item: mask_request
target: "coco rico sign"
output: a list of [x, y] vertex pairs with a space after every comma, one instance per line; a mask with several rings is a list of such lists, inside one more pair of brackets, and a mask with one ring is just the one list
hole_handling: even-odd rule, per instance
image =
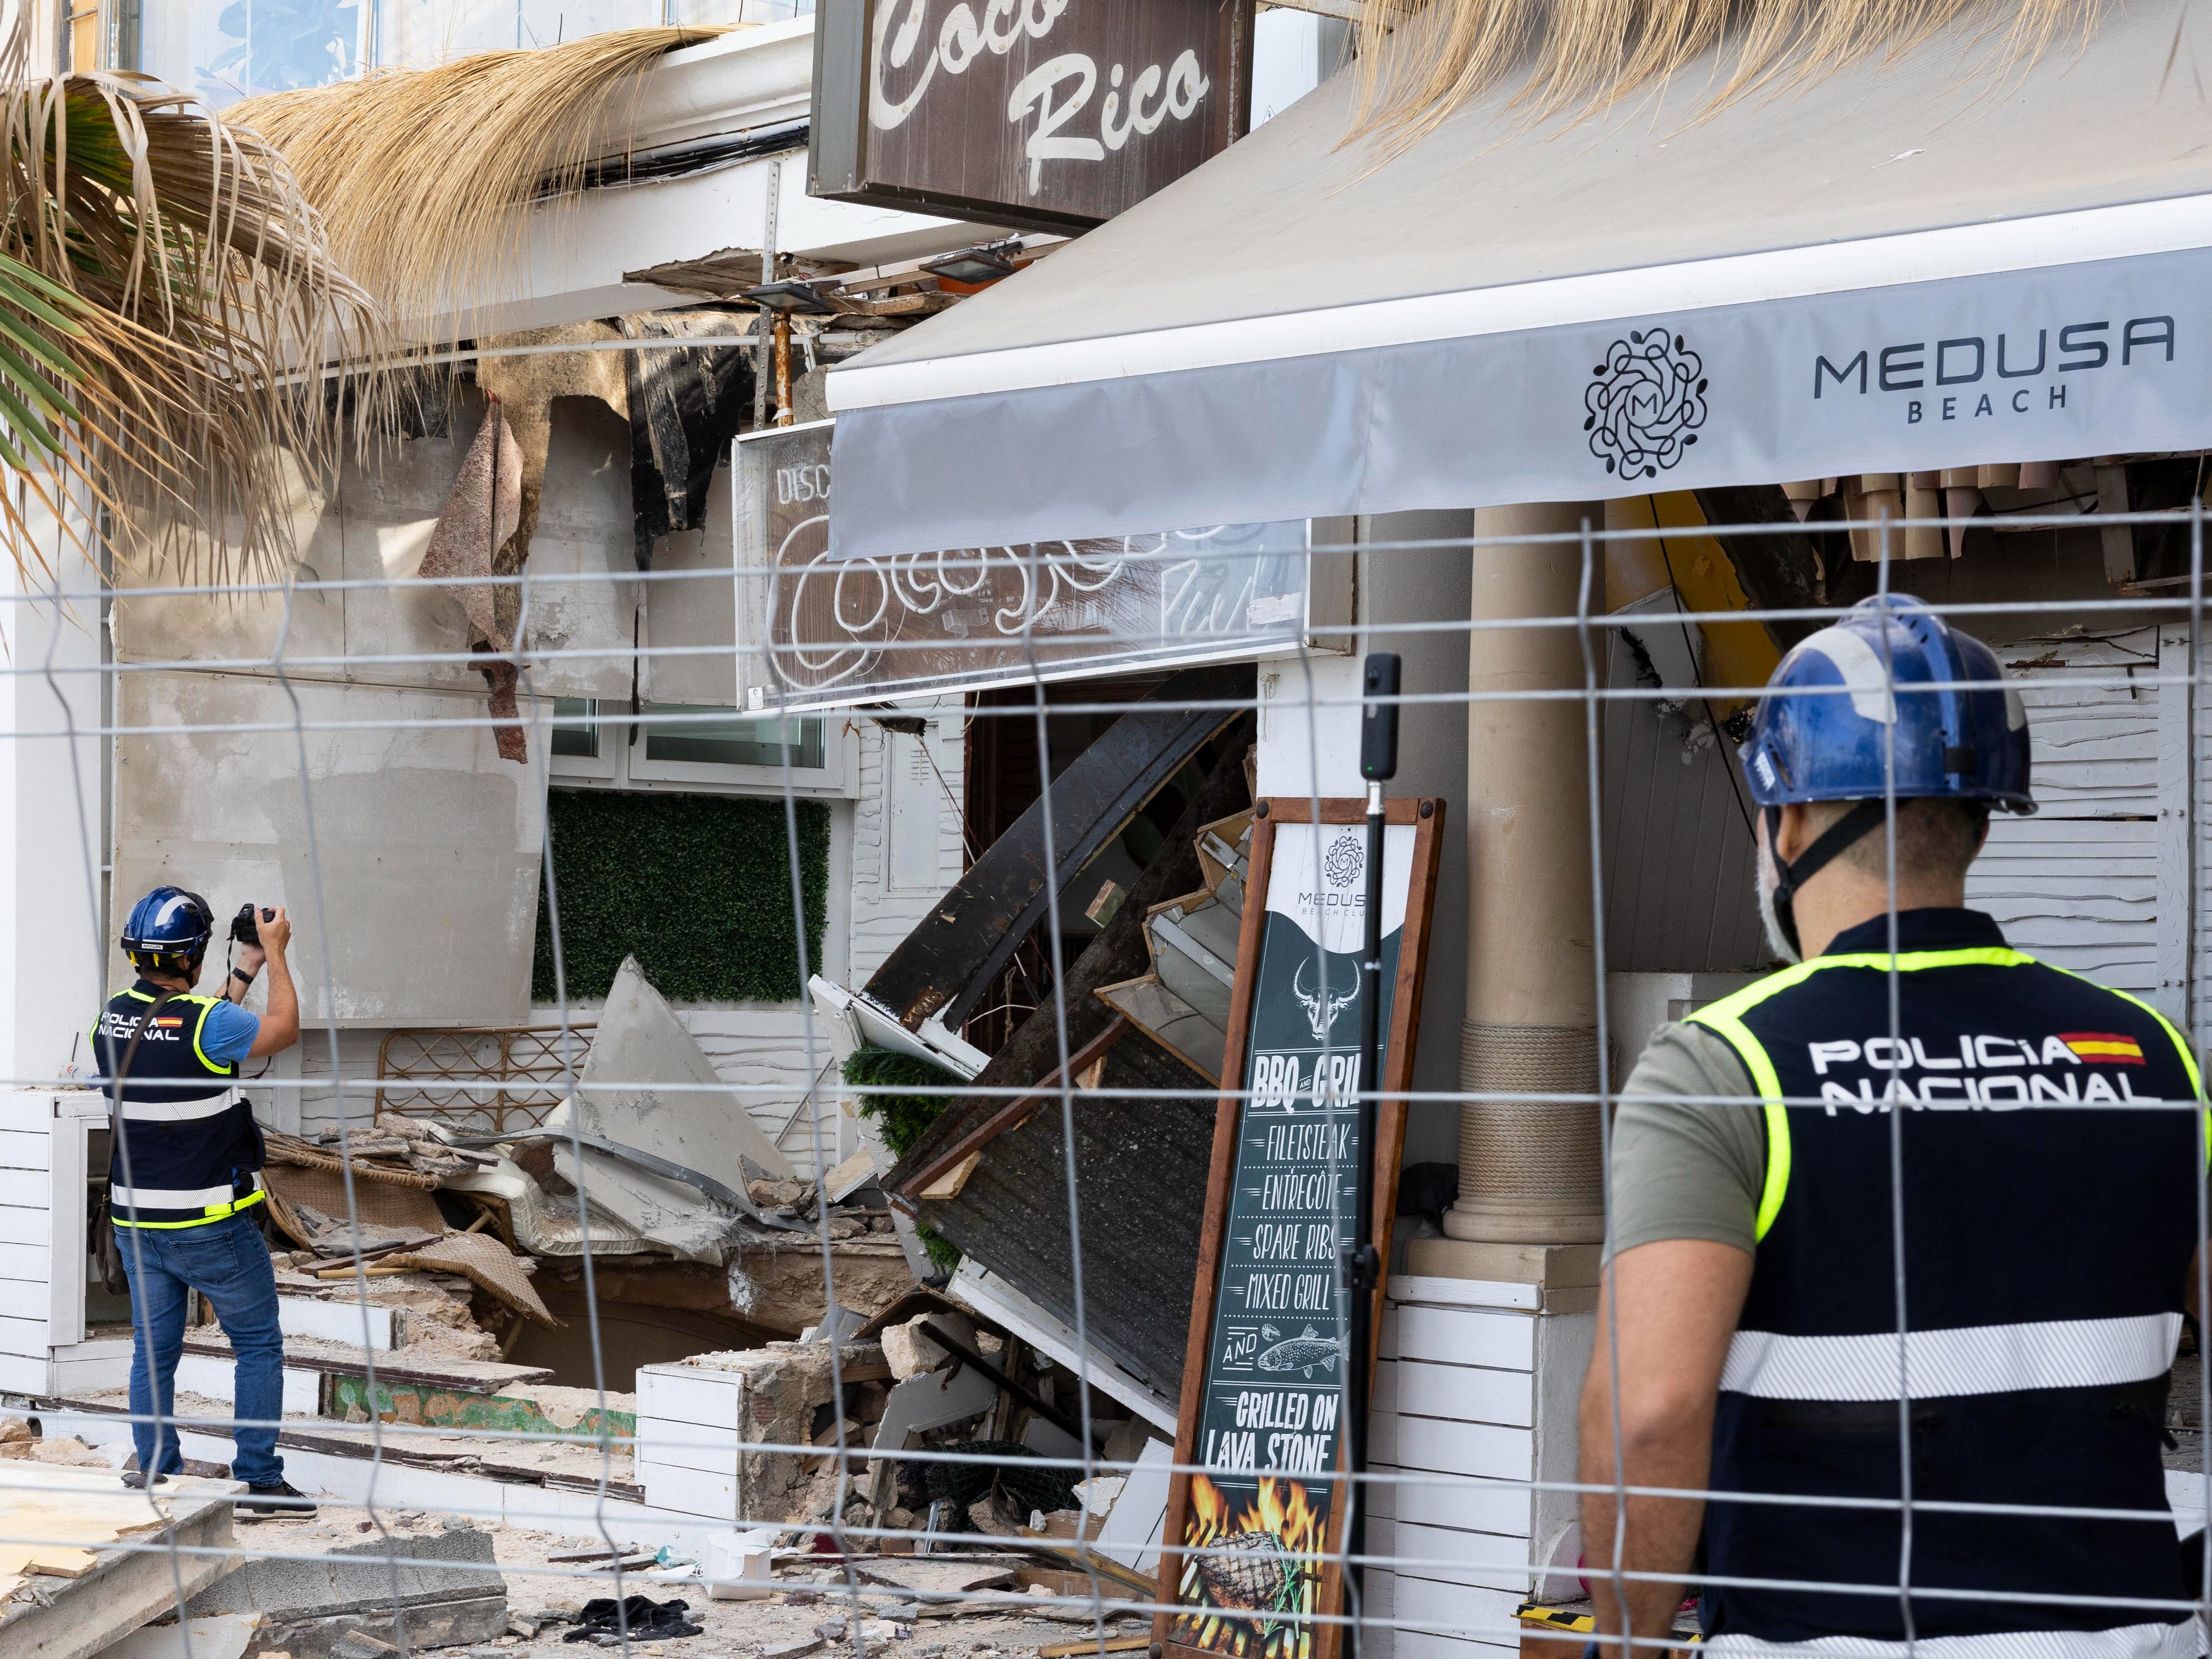
[[819, 197], [945, 213], [995, 224], [1079, 229], [1108, 219], [1180, 177], [1243, 134], [1248, 122], [1253, 0], [825, 0], [817, 9], [810, 192]]

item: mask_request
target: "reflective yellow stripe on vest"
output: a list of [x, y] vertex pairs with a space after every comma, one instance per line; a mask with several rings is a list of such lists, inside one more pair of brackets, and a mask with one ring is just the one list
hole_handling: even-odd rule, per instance
[[128, 1220], [118, 1214], [110, 1218], [115, 1226], [165, 1230], [174, 1230], [204, 1226], [224, 1220], [263, 1202], [264, 1196], [263, 1191], [258, 1190], [251, 1194], [233, 1202], [208, 1205], [203, 1216], [188, 1220], [162, 1222]]
[[[1765, 1176], [1756, 1219], [1754, 1239], [1763, 1239], [1778, 1216], [1787, 1192], [1791, 1161], [1791, 1143], [1784, 1093], [1775, 1068], [1764, 1046], [1742, 1021], [1742, 1014], [1771, 997], [1801, 984], [1819, 971], [1841, 967], [1906, 972], [1947, 967], [2051, 966], [2007, 947], [1904, 953], [1860, 953], [1821, 957], [1786, 968], [1686, 1016], [1686, 1023], [1700, 1023], [1724, 1038], [1741, 1058], [1763, 1101], [1768, 1146]], [[2202, 1074], [2186, 1040], [2165, 1016], [2140, 998], [2097, 984], [2150, 1014], [2172, 1039], [2197, 1096], [2203, 1096]], [[2201, 1111], [2202, 1136], [2208, 1167], [2212, 1167], [2212, 1107]], [[2097, 983], [2066, 970], [2056, 969], [2091, 985]]]

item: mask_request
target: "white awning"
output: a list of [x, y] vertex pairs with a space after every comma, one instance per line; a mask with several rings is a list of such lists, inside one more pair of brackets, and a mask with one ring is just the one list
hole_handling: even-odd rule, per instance
[[2131, 0], [2086, 42], [2063, 42], [2028, 68], [1995, 66], [2005, 26], [1987, 15], [1894, 64], [1863, 64], [1799, 91], [1737, 102], [1705, 119], [1710, 61], [1602, 117], [1523, 131], [1510, 85], [1462, 110], [1417, 147], [1378, 169], [1364, 148], [1345, 147], [1352, 77], [1340, 76], [1190, 176], [1042, 263], [832, 372], [839, 557], [1408, 509], [1589, 498], [1684, 487], [2212, 445], [2212, 32], [2184, 0]]

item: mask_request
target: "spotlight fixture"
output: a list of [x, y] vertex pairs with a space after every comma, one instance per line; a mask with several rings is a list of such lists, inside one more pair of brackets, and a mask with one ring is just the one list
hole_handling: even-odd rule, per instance
[[921, 263], [920, 269], [935, 277], [971, 288], [984, 286], [1013, 274], [1016, 269], [1009, 256], [1021, 248], [1018, 240], [974, 246]]
[[750, 288], [738, 296], [768, 311], [810, 315], [836, 315], [836, 308], [828, 303], [814, 283], [793, 278]]

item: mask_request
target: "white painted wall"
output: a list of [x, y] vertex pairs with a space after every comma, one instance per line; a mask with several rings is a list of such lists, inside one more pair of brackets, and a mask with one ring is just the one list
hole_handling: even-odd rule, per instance
[[56, 548], [52, 576], [27, 580], [9, 566], [0, 578], [0, 730], [12, 735], [0, 745], [0, 934], [13, 948], [0, 951], [0, 1077], [26, 1081], [56, 1079], [84, 1058], [81, 1039], [102, 996], [106, 787], [100, 666], [104, 645], [96, 574], [78, 553]]

